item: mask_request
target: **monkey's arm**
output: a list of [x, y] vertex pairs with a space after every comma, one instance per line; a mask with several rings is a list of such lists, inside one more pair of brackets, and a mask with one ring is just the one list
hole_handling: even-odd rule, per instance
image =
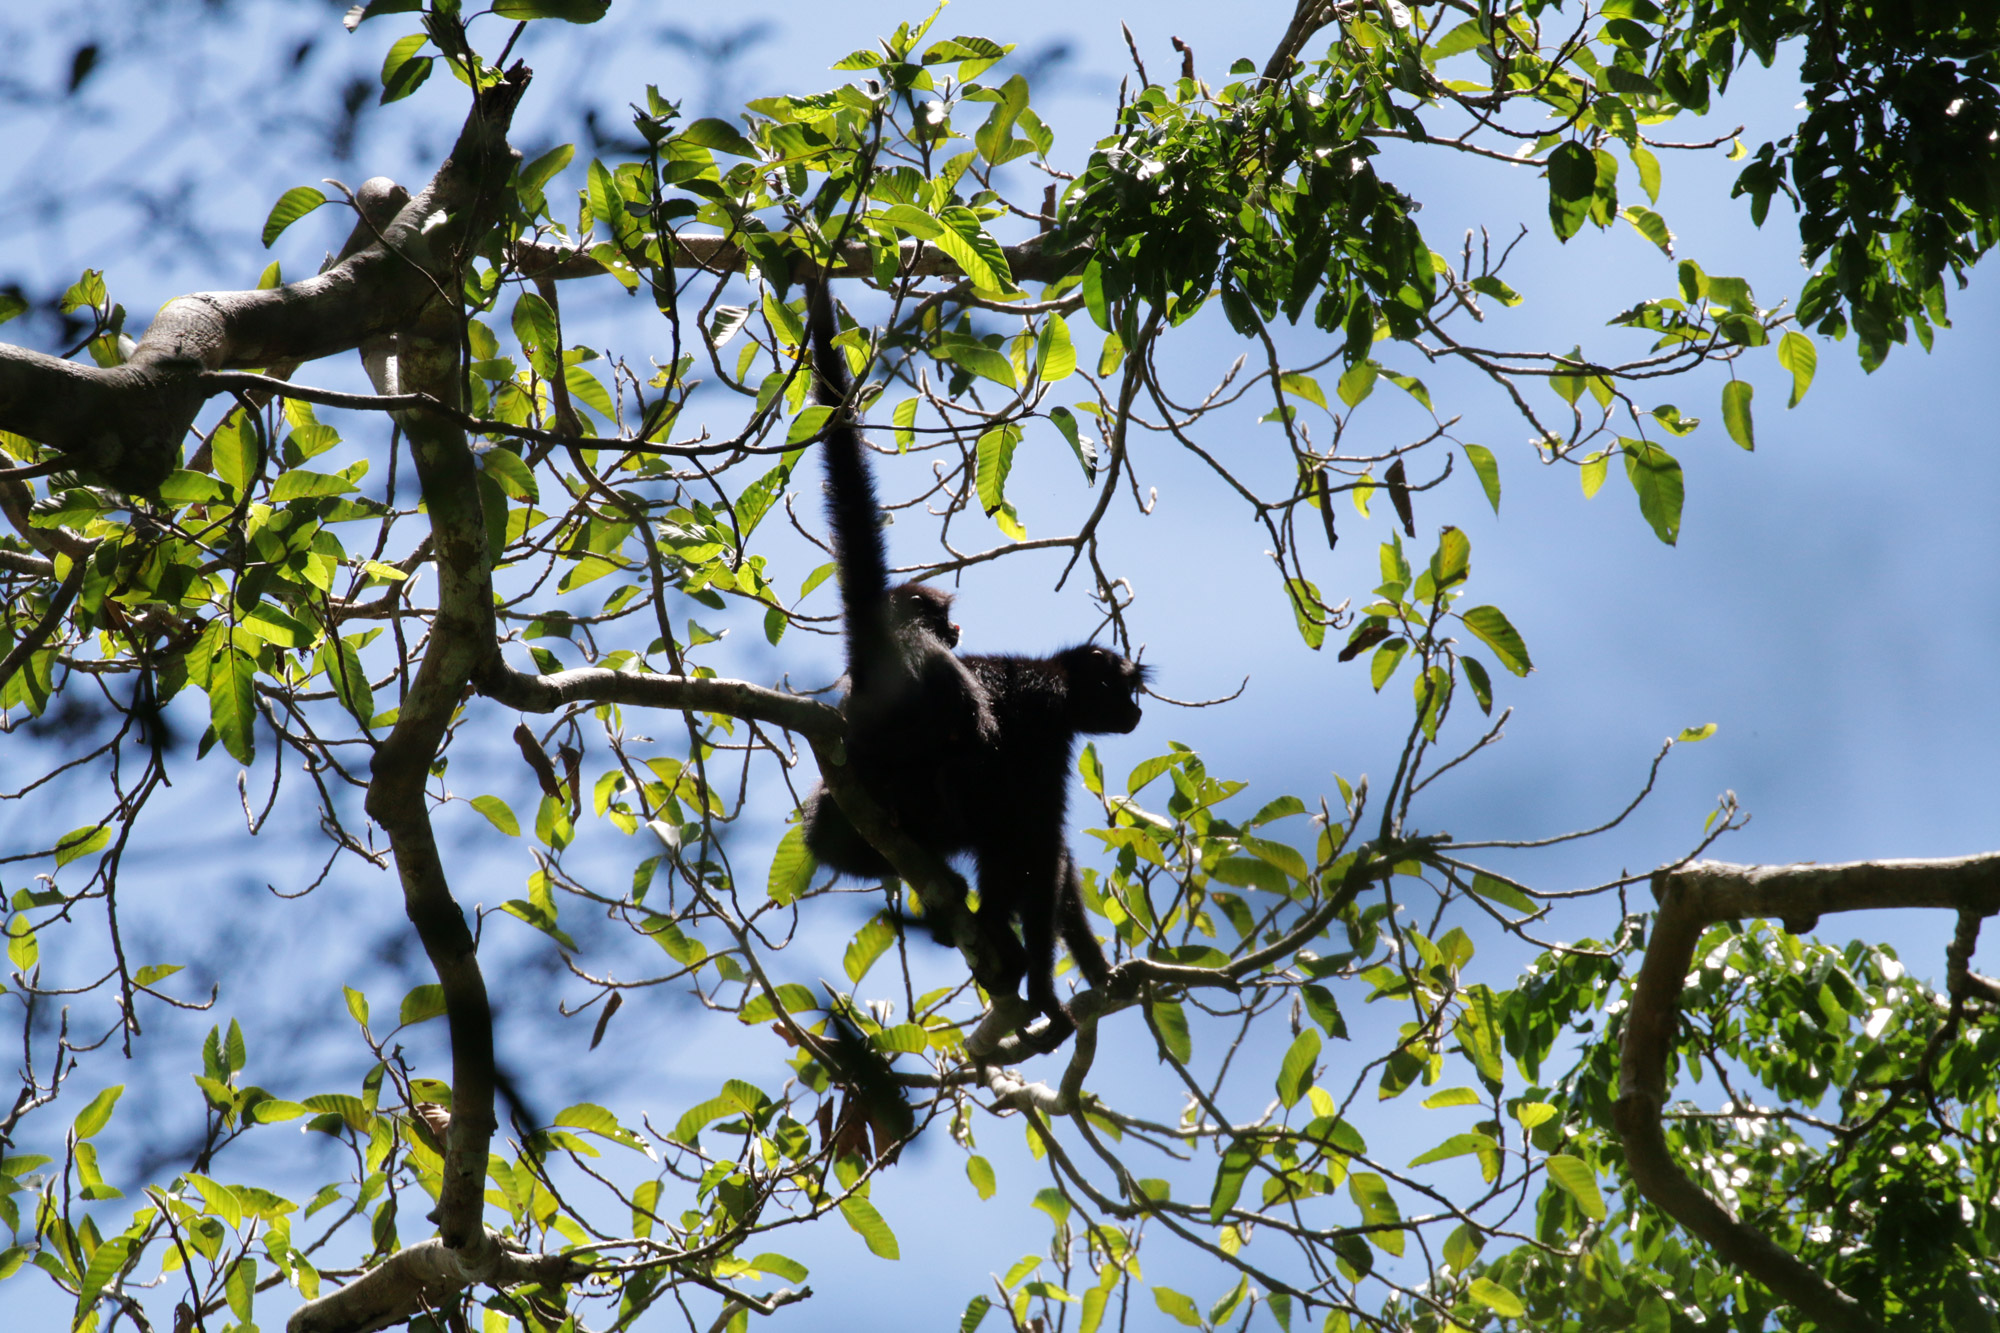
[[1000, 732], [988, 691], [971, 668], [954, 654], [943, 652], [932, 659], [931, 670], [944, 676], [944, 687], [941, 692], [952, 703], [955, 716], [945, 719], [952, 733], [965, 736], [981, 747], [989, 747], [999, 742]]

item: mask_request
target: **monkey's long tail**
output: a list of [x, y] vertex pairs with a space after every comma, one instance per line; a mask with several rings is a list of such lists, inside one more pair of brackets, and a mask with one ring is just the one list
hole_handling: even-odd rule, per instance
[[813, 360], [815, 401], [836, 409], [821, 443], [828, 485], [827, 512], [838, 566], [847, 634], [850, 689], [862, 688], [876, 666], [893, 660], [894, 646], [889, 614], [886, 548], [878, 521], [879, 507], [859, 430], [848, 403], [849, 383], [844, 354], [833, 342], [837, 329], [834, 303], [829, 284], [822, 279], [808, 303]]

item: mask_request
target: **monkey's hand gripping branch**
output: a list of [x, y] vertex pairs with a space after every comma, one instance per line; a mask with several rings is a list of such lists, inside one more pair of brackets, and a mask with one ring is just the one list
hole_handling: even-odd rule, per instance
[[1744, 918], [1775, 918], [1803, 931], [1825, 913], [1870, 908], [1948, 908], [1982, 918], [2000, 910], [2000, 853], [1965, 858], [1768, 867], [1699, 862], [1652, 876], [1659, 907], [1625, 1026], [1620, 1063], [1620, 1087], [1613, 1114], [1634, 1182], [1642, 1194], [1721, 1255], [1826, 1329], [1852, 1333], [1880, 1333], [1882, 1326], [1850, 1296], [1734, 1214], [1683, 1171], [1674, 1159], [1661, 1124], [1684, 984], [1701, 937], [1711, 925]]

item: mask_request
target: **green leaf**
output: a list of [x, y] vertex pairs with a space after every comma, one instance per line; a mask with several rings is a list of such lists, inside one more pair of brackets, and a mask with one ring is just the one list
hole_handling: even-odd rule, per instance
[[1466, 626], [1494, 652], [1504, 667], [1517, 676], [1524, 676], [1534, 669], [1523, 639], [1504, 614], [1496, 607], [1488, 605], [1473, 608], [1460, 615]]
[[204, 474], [183, 470], [176, 470], [160, 486], [159, 493], [162, 499], [176, 507], [218, 499], [224, 494], [215, 479]]
[[1057, 406], [1049, 410], [1049, 418], [1069, 444], [1083, 469], [1088, 484], [1093, 484], [1099, 464], [1099, 456], [1095, 441], [1081, 434], [1074, 414], [1066, 407]]
[[102, 1090], [77, 1114], [73, 1122], [73, 1132], [79, 1140], [89, 1139], [103, 1128], [111, 1118], [115, 1105], [124, 1091], [124, 1085], [113, 1085]]
[[1469, 577], [1470, 540], [1460, 528], [1447, 525], [1441, 531], [1438, 547], [1430, 563], [1430, 571], [1435, 588], [1441, 590], [1452, 587]]
[[1628, 478], [1637, 494], [1642, 514], [1660, 540], [1667, 545], [1676, 545], [1684, 498], [1684, 482], [1682, 470], [1676, 459], [1659, 446], [1649, 441], [1621, 438]]
[[985, 232], [977, 214], [965, 207], [953, 206], [941, 210], [938, 220], [942, 225], [934, 243], [961, 268], [977, 289], [993, 294], [1008, 295], [1016, 290], [1004, 252], [998, 242]]
[[1006, 506], [1005, 487], [1020, 434], [1018, 426], [1009, 423], [987, 431], [981, 435], [977, 447], [976, 483], [981, 506], [989, 516], [995, 516]]
[[1526, 1307], [1521, 1298], [1512, 1291], [1485, 1277], [1477, 1277], [1470, 1284], [1469, 1294], [1476, 1300], [1503, 1317], [1517, 1319], [1525, 1317]]
[[1579, 1158], [1566, 1154], [1552, 1154], [1545, 1161], [1550, 1178], [1573, 1198], [1581, 1212], [1591, 1220], [1603, 1220], [1608, 1214], [1591, 1168]]
[[[1402, 1219], [1384, 1177], [1371, 1172], [1357, 1172], [1348, 1177], [1349, 1196], [1359, 1209], [1364, 1223], [1379, 1226], [1398, 1224]], [[1404, 1248], [1404, 1233], [1398, 1230], [1368, 1232], [1367, 1240], [1391, 1255], [1400, 1255]]]
[[1341, 376], [1337, 386], [1337, 393], [1343, 403], [1350, 408], [1356, 407], [1370, 395], [1380, 373], [1380, 368], [1373, 361], [1363, 361], [1347, 369]]
[[304, 469], [291, 469], [280, 475], [272, 487], [270, 497], [275, 504], [292, 500], [342, 494], [355, 491], [359, 488], [343, 476], [323, 474]]
[[[1075, 351], [1067, 325], [1060, 314], [1050, 313], [1039, 335], [1037, 345], [1037, 369], [1039, 378], [1045, 383], [1053, 383], [1063, 380], [1074, 372], [1076, 365]], [[1059, 408], [1055, 411], [1067, 411]]]
[[1468, 461], [1472, 465], [1493, 510], [1497, 515], [1500, 507], [1501, 485], [1496, 460], [1491, 450], [1481, 445], [1468, 443], [1462, 446]]
[[936, 239], [944, 230], [943, 225], [931, 214], [911, 204], [895, 203], [880, 209], [874, 216], [919, 239]]
[[1475, 872], [1470, 888], [1472, 892], [1482, 898], [1499, 903], [1515, 911], [1531, 914], [1539, 910], [1535, 903], [1517, 887], [1486, 872]]
[[840, 1201], [839, 1210], [852, 1229], [862, 1237], [870, 1251], [879, 1257], [890, 1260], [900, 1259], [899, 1250], [895, 1237], [885, 1221], [871, 1203], [858, 1195], [850, 1194]]
[[273, 206], [264, 225], [261, 236], [263, 245], [267, 249], [291, 225], [327, 202], [325, 194], [315, 187], [301, 186], [286, 191]]
[[1200, 1328], [1203, 1324], [1198, 1306], [1191, 1298], [1177, 1291], [1157, 1285], [1154, 1289], [1155, 1302], [1158, 1308], [1177, 1322], [1187, 1327]]
[[574, 155], [574, 144], [561, 144], [540, 155], [533, 161], [520, 168], [516, 180], [517, 188], [526, 193], [540, 192], [558, 174], [569, 165]]
[[227, 484], [240, 496], [246, 493], [256, 474], [259, 451], [259, 441], [255, 426], [240, 409], [232, 412], [214, 432], [211, 441], [211, 457], [215, 475]]
[[217, 737], [231, 756], [247, 767], [254, 762], [255, 697], [254, 693], [255, 659], [230, 646], [218, 654], [213, 664], [208, 689], [212, 723]]
[[247, 1325], [252, 1317], [257, 1268], [255, 1259], [245, 1255], [230, 1266], [225, 1282], [225, 1292], [227, 1303], [232, 1313]]
[[1184, 1063], [1191, 1058], [1191, 1038], [1185, 1013], [1179, 1001], [1155, 1000], [1148, 1003], [1148, 1010], [1166, 1052], [1178, 1061]]
[[1317, 1029], [1309, 1027], [1302, 1029], [1284, 1056], [1276, 1082], [1276, 1090], [1281, 1101], [1288, 1109], [1296, 1104], [1311, 1084], [1315, 1068], [1321, 1049], [1321, 1039]]
[[1620, 210], [1620, 216], [1626, 220], [1643, 236], [1654, 244], [1670, 259], [1673, 255], [1673, 244], [1675, 237], [1660, 214], [1644, 206], [1632, 205]]
[[637, 1134], [621, 1125], [608, 1109], [592, 1103], [578, 1103], [565, 1108], [556, 1115], [553, 1125], [584, 1130], [642, 1152], [646, 1151], [644, 1142]]
[[1020, 386], [1011, 362], [1006, 355], [974, 339], [961, 335], [946, 335], [939, 340], [937, 351], [939, 355], [973, 373], [994, 381], [1013, 391], [1018, 391]]
[[1722, 411], [1725, 424], [1732, 439], [1747, 451], [1754, 450], [1754, 433], [1751, 409], [1754, 387], [1749, 381], [1733, 379], [1723, 385], [1722, 398]]
[[109, 844], [112, 830], [108, 824], [79, 828], [64, 835], [57, 841], [55, 849], [55, 864], [59, 868], [79, 858], [100, 850]]
[[[1280, 386], [1285, 393], [1300, 397], [1324, 410], [1328, 410], [1326, 399], [1317, 381], [1311, 377], [1301, 373], [1292, 372], [1283, 374], [1280, 379]], [[1365, 363], [1348, 371], [1341, 377], [1340, 386], [1344, 402], [1348, 381], [1359, 371], [1366, 371], [1368, 380], [1371, 385], [1375, 374], [1373, 366]]]
[[1780, 365], [1792, 373], [1793, 385], [1787, 407], [1796, 407], [1802, 400], [1811, 385], [1816, 372], [1816, 349], [1811, 339], [1796, 331], [1787, 331], [1779, 341], [1776, 354]]
[[805, 845], [803, 824], [789, 828], [774, 851], [767, 881], [767, 893], [772, 901], [781, 906], [790, 904], [807, 888], [817, 867], [817, 862]]
[[992, 1198], [997, 1189], [995, 1174], [991, 1165], [984, 1157], [976, 1154], [967, 1158], [966, 1173], [982, 1201]]
[[[1471, 1154], [1492, 1154], [1498, 1146], [1491, 1137], [1483, 1133], [1469, 1132], [1453, 1135], [1434, 1147], [1412, 1159], [1408, 1165], [1412, 1168]], [[1427, 1100], [1425, 1106], [1432, 1104]]]
[[800, 445], [818, 435], [833, 415], [835, 409], [827, 405], [811, 404], [804, 407], [794, 419], [787, 431], [786, 444], [788, 448]]
[[541, 296], [533, 292], [524, 292], [517, 301], [512, 317], [512, 328], [518, 340], [525, 346], [551, 351], [555, 350], [558, 339], [557, 319], [552, 308]]
[[25, 973], [34, 967], [34, 962], [42, 956], [42, 949], [34, 937], [34, 928], [23, 915], [15, 915], [6, 925], [6, 956], [10, 963]]
[[0, 323], [5, 323], [26, 312], [29, 307], [28, 302], [18, 294], [10, 292], [0, 292]]
[[1628, 148], [1628, 153], [1637, 171], [1641, 186], [1652, 203], [1657, 204], [1659, 198], [1662, 175], [1657, 157], [1643, 146], [1633, 145]]
[[432, 71], [433, 57], [414, 55], [428, 39], [420, 32], [401, 39], [391, 47], [385, 58], [381, 74], [383, 90], [378, 103], [386, 105], [410, 96], [427, 80]]
[[358, 1097], [348, 1094], [318, 1094], [303, 1099], [302, 1103], [308, 1110], [336, 1116], [350, 1129], [358, 1133], [366, 1133], [373, 1118], [368, 1108]]
[[417, 986], [408, 992], [402, 1000], [399, 1013], [399, 1023], [405, 1026], [421, 1023], [446, 1014], [446, 1006], [443, 988], [440, 984], [430, 983]]
[[767, 1252], [754, 1256], [750, 1261], [751, 1267], [761, 1273], [778, 1277], [793, 1283], [803, 1282], [809, 1275], [809, 1270], [804, 1264], [781, 1254]]
[[1591, 203], [1596, 193], [1598, 166], [1595, 154], [1581, 143], [1566, 140], [1554, 148], [1548, 156], [1549, 212], [1552, 227], [1558, 238], [1565, 241], [1576, 233], [1588, 216]]
[[1591, 455], [1582, 462], [1579, 469], [1579, 478], [1583, 493], [1586, 499], [1593, 497], [1602, 486], [1608, 474], [1608, 452], [1600, 451]]
[[124, 1267], [130, 1253], [130, 1239], [121, 1235], [106, 1240], [97, 1247], [80, 1281], [74, 1326], [81, 1326], [87, 1313], [106, 1286]]
[[539, 499], [538, 487], [532, 472], [522, 457], [508, 449], [495, 447], [478, 456], [481, 470], [495, 481], [506, 494], [513, 499], [533, 503]]
[[291, 614], [281, 606], [271, 601], [263, 601], [254, 606], [243, 619], [242, 628], [268, 643], [285, 648], [305, 648], [319, 636], [317, 627]]
[[1211, 1222], [1219, 1222], [1238, 1201], [1249, 1172], [1256, 1162], [1258, 1155], [1253, 1145], [1238, 1139], [1227, 1148], [1219, 1165], [1212, 1189], [1209, 1214]]
[[871, 967], [894, 942], [896, 937], [896, 925], [883, 913], [876, 913], [855, 935], [846, 949], [843, 962], [844, 970], [851, 981], [858, 983]]
[[510, 837], [518, 837], [520, 833], [518, 821], [508, 804], [500, 797], [493, 795], [482, 795], [470, 799], [471, 806], [485, 817], [496, 829]]
[[1324, 643], [1326, 628], [1320, 608], [1323, 604], [1316, 585], [1307, 579], [1287, 578], [1286, 585], [1288, 599], [1294, 612], [1296, 625], [1303, 640], [1310, 648], [1317, 650]]
[[915, 442], [914, 424], [916, 419], [919, 404], [915, 398], [909, 398], [898, 403], [892, 414], [892, 422], [894, 429], [894, 437], [900, 451], [906, 449]]
[[491, 12], [497, 17], [516, 20], [557, 19], [576, 24], [596, 23], [608, 10], [611, 0], [495, 0]]

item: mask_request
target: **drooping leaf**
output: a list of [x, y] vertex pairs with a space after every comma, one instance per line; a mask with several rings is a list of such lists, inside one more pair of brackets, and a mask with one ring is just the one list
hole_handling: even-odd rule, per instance
[[870, 1252], [881, 1258], [892, 1260], [900, 1259], [900, 1252], [895, 1236], [881, 1215], [867, 1199], [850, 1193], [840, 1201], [839, 1210], [852, 1229], [863, 1238]]

